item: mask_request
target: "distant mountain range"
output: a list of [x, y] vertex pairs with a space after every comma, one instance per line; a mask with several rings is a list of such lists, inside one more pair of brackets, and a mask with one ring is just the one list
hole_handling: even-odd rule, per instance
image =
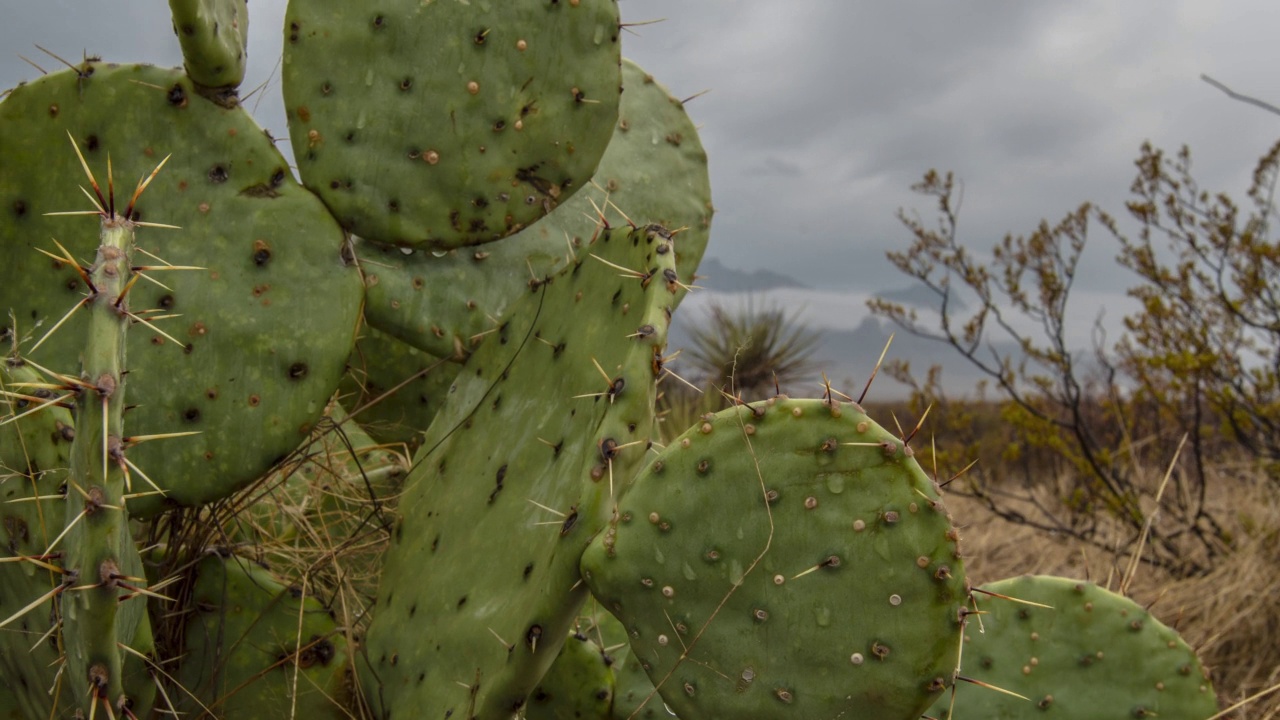
[[781, 273], [760, 269], [748, 272], [733, 269], [726, 266], [715, 258], [707, 257], [702, 260], [697, 271], [698, 278], [696, 284], [700, 287], [718, 292], [732, 293], [743, 292], [757, 292], [780, 288], [808, 288], [805, 284]]

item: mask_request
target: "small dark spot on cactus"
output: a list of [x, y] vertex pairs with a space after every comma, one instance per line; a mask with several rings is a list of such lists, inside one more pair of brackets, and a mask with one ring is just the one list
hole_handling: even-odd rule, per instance
[[356, 130], [349, 130], [344, 136], [344, 140], [349, 144], [354, 144], [356, 136]]
[[464, 595], [460, 597], [456, 604], [456, 609], [461, 609], [467, 602], [468, 596]]
[[264, 266], [270, 261], [272, 253], [270, 248], [266, 241], [262, 239], [256, 239], [253, 244], [254, 251], [253, 256], [254, 264], [260, 267]]
[[12, 206], [14, 214], [18, 217], [21, 217], [25, 215], [27, 211], [27, 207], [26, 202], [20, 199], [15, 201]]
[[532, 624], [525, 635], [526, 643], [531, 647], [536, 649], [537, 642], [543, 634], [543, 630], [541, 626], [537, 624]]
[[602, 459], [606, 462], [613, 460], [617, 456], [618, 446], [617, 441], [611, 438], [604, 438], [599, 445], [599, 451]]
[[69, 278], [65, 285], [68, 290], [74, 291], [78, 290], [80, 286], [80, 282], [78, 278], [73, 277]]
[[793, 696], [792, 692], [784, 688], [779, 688], [775, 690], [775, 694], [778, 699], [784, 703], [790, 704], [793, 700]]
[[575, 506], [563, 522], [560, 532], [561, 537], [565, 536], [571, 532], [576, 523], [579, 515]]
[[871, 646], [871, 654], [881, 661], [886, 658], [890, 653], [890, 647], [880, 642], [873, 642]]
[[298, 23], [296, 21], [290, 23], [290, 34], [289, 38], [290, 42], [296, 43], [299, 37], [299, 32], [300, 28]]
[[710, 459], [704, 458], [697, 463], [696, 470], [699, 474], [705, 474], [709, 471], [711, 464]]
[[184, 354], [188, 354], [188, 355], [192, 353], [194, 349], [194, 345], [192, 343], [188, 343], [183, 347]]
[[199, 421], [201, 417], [200, 409], [192, 407], [184, 411], [183, 418], [186, 422], [194, 423]]
[[768, 504], [772, 505], [777, 502], [780, 496], [779, 491], [774, 489], [768, 489], [765, 494], [765, 498]]
[[534, 563], [530, 562], [525, 567], [522, 573], [522, 579], [527, 581], [529, 578], [534, 568]]
[[398, 663], [398, 653], [393, 653], [390, 658], [389, 663], [392, 666], [396, 666]]
[[1155, 713], [1142, 706], [1138, 706], [1133, 711], [1132, 715], [1136, 718], [1145, 718], [1155, 716]]
[[372, 23], [372, 27], [376, 30], [382, 30], [385, 26], [385, 17], [382, 15], [378, 15], [374, 17]]
[[292, 380], [299, 380], [305, 378], [309, 371], [308, 365], [303, 362], [294, 362], [288, 369], [288, 377]]
[[950, 568], [946, 565], [942, 565], [934, 572], [934, 578], [941, 581], [949, 580], [952, 576]]
[[490, 32], [490, 28], [483, 28], [478, 31], [474, 37], [474, 43], [477, 45], [484, 45], [487, 38], [487, 36]]
[[166, 310], [171, 309], [175, 303], [175, 298], [170, 294], [164, 294], [158, 301], [159, 307]]
[[332, 91], [332, 86], [330, 82], [325, 82], [321, 84], [320, 90], [322, 94], [328, 96]]
[[1129, 623], [1129, 627], [1131, 631], [1137, 632], [1142, 630], [1143, 626], [1143, 622], [1139, 619], [1140, 620], [1134, 620]]
[[400, 81], [399, 87], [401, 91], [407, 91], [411, 89], [414, 80], [410, 77], [405, 77]]
[[259, 396], [255, 394], [249, 395], [248, 403], [250, 407], [257, 407], [261, 401]]
[[87, 150], [92, 151], [96, 151], [99, 147], [100, 142], [98, 136], [94, 135], [89, 135], [86, 139], [84, 145]]
[[208, 177], [210, 181], [216, 184], [225, 182], [229, 178], [229, 173], [226, 167], [221, 164], [215, 164], [208, 172]]

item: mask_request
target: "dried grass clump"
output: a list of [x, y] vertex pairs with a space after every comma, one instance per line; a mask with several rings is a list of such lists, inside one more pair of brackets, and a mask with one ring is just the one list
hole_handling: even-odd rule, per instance
[[1109, 551], [1066, 537], [1007, 522], [989, 513], [978, 501], [962, 497], [950, 497], [947, 502], [964, 531], [963, 544], [969, 577], [976, 584], [1021, 574], [1051, 574], [1086, 579], [1126, 593], [1184, 636], [1211, 672], [1223, 708], [1262, 694], [1246, 705], [1221, 716], [1224, 720], [1274, 720], [1280, 717], [1280, 488], [1260, 474], [1249, 478], [1218, 476], [1209, 485], [1215, 511], [1233, 537], [1234, 548], [1204, 575], [1180, 580], [1157, 568], [1141, 564], [1125, 583], [1130, 558], [1124, 551]]

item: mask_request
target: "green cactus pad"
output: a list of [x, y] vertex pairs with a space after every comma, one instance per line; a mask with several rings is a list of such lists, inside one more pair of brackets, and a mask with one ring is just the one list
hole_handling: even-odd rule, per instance
[[[497, 326], [511, 304], [528, 292], [529, 283], [566, 267], [572, 252], [590, 242], [598, 227], [598, 210], [612, 227], [654, 223], [680, 230], [674, 240], [679, 276], [687, 281], [693, 277], [709, 237], [712, 208], [707, 160], [695, 127], [680, 103], [632, 61], [623, 60], [623, 97], [613, 137], [590, 184], [549, 215], [513, 237], [478, 248], [452, 251], [442, 256], [420, 250], [406, 255], [399, 249], [361, 248], [367, 287], [366, 316], [370, 324], [432, 354], [448, 357], [469, 353], [472, 339]], [[677, 304], [686, 291], [680, 288]]]
[[[186, 691], [173, 694], [180, 711], [190, 712], [192, 717], [346, 719], [348, 658], [345, 638], [329, 612], [313, 597], [303, 597], [301, 588], [283, 585], [271, 572], [241, 557], [210, 555], [199, 562], [190, 596], [191, 615], [185, 630], [184, 656], [176, 676]], [[210, 711], [212, 715], [200, 715], [200, 710]]]
[[652, 431], [656, 379], [676, 285], [672, 245], [660, 227], [603, 232], [569, 271], [544, 283], [517, 308], [499, 331], [486, 338], [459, 375], [449, 400], [430, 428], [405, 485], [398, 522], [386, 558], [375, 618], [367, 635], [368, 672], [361, 675], [379, 716], [507, 718], [521, 707], [555, 657], [587, 592], [578, 577], [578, 560], [591, 537], [607, 523], [616, 497], [645, 458]]
[[1024, 696], [1026, 700], [965, 683], [957, 684], [953, 717], [949, 692], [938, 700], [928, 714], [940, 720], [976, 718], [1007, 720], [1044, 717], [1065, 720], [1130, 720], [1135, 717], [1168, 720], [1204, 720], [1218, 713], [1217, 701], [1207, 673], [1190, 647], [1174, 632], [1133, 601], [1087, 582], [1050, 576], [1022, 576], [984, 585], [983, 590], [1052, 607], [1044, 608], [977, 594], [983, 615], [969, 618], [965, 636], [963, 672], [968, 676]]
[[348, 362], [349, 370], [339, 388], [344, 404], [354, 410], [362, 408], [354, 419], [378, 443], [403, 444], [414, 450], [431, 421], [442, 406], [449, 389], [462, 366], [426, 353], [370, 327], [365, 327]]
[[675, 716], [663, 703], [648, 675], [631, 653], [627, 631], [620, 622], [609, 613], [603, 610], [593, 600], [588, 602], [587, 607], [595, 606], [592, 614], [579, 618], [579, 631], [597, 641], [602, 647], [612, 662], [614, 690], [610, 720], [669, 720]]
[[[50, 238], [56, 238], [78, 259], [93, 256], [98, 234], [83, 218], [48, 217], [44, 213], [86, 209], [88, 202], [77, 186], [88, 184], [67, 138], [71, 132], [105, 191], [108, 152], [115, 172], [117, 204], [122, 210], [136, 179], [148, 175], [166, 155], [172, 156], [137, 204], [141, 220], [177, 225], [181, 230], [141, 228], [138, 244], [171, 264], [197, 266], [205, 270], [149, 273], [171, 290], [141, 281], [127, 298], [134, 313], [155, 310], [180, 316], [155, 322], [181, 346], [137, 325], [129, 335], [128, 365], [130, 434], [200, 431], [198, 436], [138, 445], [128, 456], [168, 493], [164, 501], [154, 496], [130, 501], [132, 514], [151, 514], [169, 503], [191, 505], [219, 498], [256, 478], [305, 439], [339, 381], [353, 343], [361, 294], [359, 275], [340, 258], [343, 233], [316, 198], [291, 179], [285, 161], [259, 127], [240, 109], [224, 109], [199, 96], [183, 72], [148, 67], [90, 63], [18, 87], [0, 105], [0, 246], [10, 261], [0, 265], [0, 330], [6, 331], [11, 310], [33, 341], [83, 297], [84, 287], [74, 269], [38, 253], [37, 248], [58, 253]], [[87, 314], [80, 310], [29, 358], [59, 372], [77, 373]]]
[[498, 3], [433, 2], [386, 0], [378, 4], [292, 0], [287, 9], [282, 79], [292, 142], [303, 182], [320, 195], [346, 229], [362, 237], [386, 243], [447, 248], [486, 242], [511, 234], [538, 219], [586, 183], [596, 168], [617, 118], [619, 95], [619, 18], [615, 0], [544, 1], [508, 0]]
[[669, 707], [682, 718], [918, 718], [950, 680], [960, 639], [959, 613], [968, 597], [954, 530], [936, 488], [896, 437], [871, 421], [856, 405], [780, 398], [711, 415], [677, 439], [641, 474], [620, 505], [617, 523], [595, 540], [584, 555], [581, 568], [592, 593], [628, 629], [634, 659], [648, 671]]
[[571, 632], [551, 667], [531, 695], [525, 710], [525, 720], [610, 720], [614, 685], [612, 661], [588, 635], [578, 632]]
[[242, 82], [245, 73], [249, 18], [246, 0], [169, 0], [175, 33], [180, 41], [187, 73], [196, 84], [205, 88], [234, 90]]

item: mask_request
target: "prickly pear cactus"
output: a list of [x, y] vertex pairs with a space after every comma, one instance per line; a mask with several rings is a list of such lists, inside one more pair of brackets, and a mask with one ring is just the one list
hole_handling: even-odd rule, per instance
[[287, 11], [282, 80], [294, 151], [304, 183], [321, 197], [346, 229], [364, 238], [386, 243], [444, 248], [481, 243], [509, 235], [540, 218], [587, 182], [601, 158], [617, 117], [620, 88], [619, 19], [615, 0], [560, 2], [509, 0], [498, 3], [432, 2], [389, 0], [377, 4], [291, 0]]
[[249, 15], [246, 0], [169, 0], [174, 29], [182, 47], [186, 72], [195, 83], [203, 88], [233, 92], [243, 80], [246, 66]]
[[304, 597], [301, 588], [282, 585], [270, 571], [246, 559], [231, 555], [211, 554], [198, 564], [189, 602], [192, 609], [185, 631], [185, 651], [177, 676], [186, 692], [174, 698], [191, 717], [262, 718], [347, 718], [349, 664], [345, 637], [330, 613], [313, 597]]
[[461, 365], [427, 353], [370, 327], [365, 327], [348, 362], [349, 370], [339, 389], [345, 404], [356, 412], [355, 421], [378, 442], [406, 445], [411, 451], [416, 449], [423, 433], [443, 405], [450, 387], [461, 370]]
[[[0, 247], [11, 262], [0, 263], [0, 331], [9, 334], [9, 313], [40, 329], [31, 344], [83, 297], [86, 286], [71, 262], [51, 262], [36, 249], [59, 253], [49, 238], [58, 238], [74, 258], [93, 257], [98, 237], [74, 220], [45, 214], [85, 209], [84, 175], [69, 146], [70, 132], [101, 179], [106, 176], [108, 153], [117, 179], [145, 177], [166, 154], [173, 157], [138, 202], [134, 219], [178, 225], [179, 229], [150, 229], [133, 263], [150, 266], [169, 264], [202, 268], [196, 271], [143, 273], [162, 284], [140, 282], [129, 292], [130, 309], [165, 334], [141, 327], [129, 334], [130, 429], [138, 433], [198, 431], [200, 435], [137, 447], [129, 456], [167, 494], [135, 498], [129, 502], [133, 515], [150, 515], [171, 504], [191, 505], [215, 500], [256, 479], [306, 438], [338, 383], [353, 343], [362, 289], [357, 272], [339, 258], [344, 235], [318, 200], [291, 179], [285, 160], [244, 110], [223, 108], [201, 97], [182, 72], [143, 66], [89, 62], [16, 88], [0, 105]], [[82, 309], [37, 349], [19, 348], [32, 360], [60, 372], [75, 372], [89, 324]]]
[[555, 657], [587, 592], [578, 577], [578, 559], [592, 536], [606, 525], [616, 499], [647, 454], [651, 436], [656, 381], [672, 302], [678, 287], [671, 239], [661, 227], [603, 230], [567, 273], [547, 278], [468, 361], [444, 410], [435, 418], [404, 487], [398, 524], [385, 560], [375, 618], [366, 637], [369, 666], [361, 675], [379, 716], [446, 716], [505, 719], [522, 706]]
[[0, 648], [0, 684], [12, 692], [11, 700], [0, 700], [0, 716], [21, 718], [50, 717], [57, 703], [66, 711], [73, 707], [70, 692], [47, 693], [55, 684], [60, 646], [58, 635], [44, 637], [56, 623], [55, 601], [48, 594], [63, 585], [63, 577], [52, 560], [44, 555], [61, 531], [66, 504], [60, 488], [66, 480], [74, 429], [70, 411], [56, 406], [21, 417], [43, 403], [59, 400], [48, 388], [32, 387], [32, 383], [44, 384], [48, 380], [17, 358], [8, 358], [0, 370], [0, 463], [0, 516], [2, 520], [5, 562], [0, 563]]
[[615, 522], [596, 538], [582, 558], [583, 577], [599, 602], [621, 620], [629, 635], [634, 659], [647, 670], [668, 706], [682, 718], [917, 718], [950, 682], [960, 640], [960, 612], [968, 596], [955, 533], [935, 485], [919, 467], [902, 441], [868, 419], [855, 404], [779, 398], [708, 416], [653, 458], [620, 505]]
[[928, 714], [941, 720], [973, 718], [1012, 720], [1044, 716], [1069, 720], [1156, 718], [1163, 720], [1203, 720], [1218, 713], [1217, 702], [1205, 668], [1178, 634], [1131, 600], [1087, 582], [1048, 576], [1022, 576], [984, 585], [982, 590], [1051, 607], [1038, 607], [977, 593], [984, 615], [970, 618], [965, 634], [964, 673], [976, 679], [1023, 696], [1026, 700], [976, 685], [958, 684], [953, 706], [950, 693], [939, 699]]
[[[472, 350], [473, 341], [499, 325], [508, 308], [529, 292], [530, 282], [566, 267], [580, 248], [591, 240], [602, 214], [608, 224], [620, 227], [628, 223], [657, 223], [677, 232], [677, 273], [689, 282], [706, 248], [713, 213], [707, 159], [696, 129], [681, 104], [632, 61], [622, 61], [624, 91], [613, 137], [590, 183], [546, 217], [508, 239], [480, 247], [442, 253], [361, 247], [367, 287], [366, 317], [371, 325], [436, 356], [463, 358]], [[678, 289], [677, 305], [686, 289]]]
[[591, 637], [575, 629], [568, 637], [551, 667], [530, 696], [524, 716], [526, 720], [610, 720], [614, 689], [613, 661]]

